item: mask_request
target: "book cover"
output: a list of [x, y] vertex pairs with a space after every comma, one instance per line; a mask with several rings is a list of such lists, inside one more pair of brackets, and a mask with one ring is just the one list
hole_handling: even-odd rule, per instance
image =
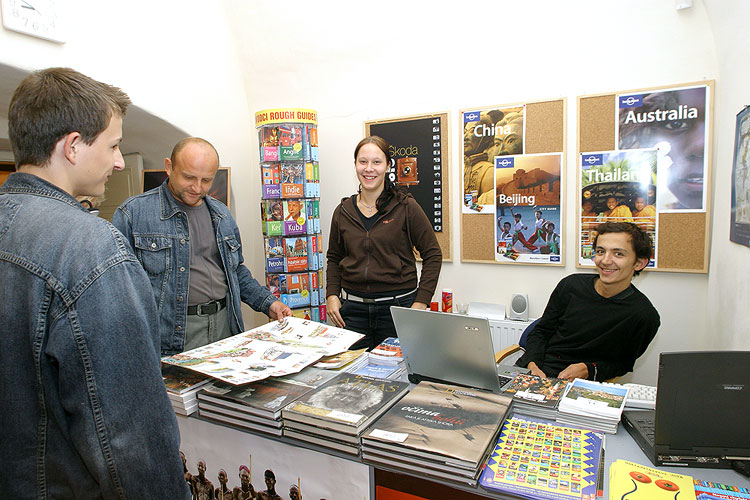
[[171, 365], [162, 364], [162, 377], [167, 391], [172, 394], [182, 395], [198, 388], [208, 383], [210, 379], [203, 375]]
[[283, 207], [284, 229], [284, 235], [300, 235], [305, 234], [306, 228], [306, 205], [303, 200], [283, 200]]
[[298, 274], [283, 274], [279, 275], [279, 280], [281, 295], [280, 300], [291, 308], [305, 307], [310, 305], [310, 300], [309, 275], [306, 273], [300, 273]]
[[326, 427], [330, 424], [336, 424], [351, 428], [349, 433], [355, 433], [374, 416], [378, 414], [397, 400], [408, 388], [408, 383], [395, 381], [387, 381], [366, 376], [347, 373], [341, 373], [318, 388], [310, 392], [285, 409], [283, 414], [285, 419], [305, 421], [302, 417], [312, 417], [321, 427]]
[[697, 500], [745, 500], [750, 499], [750, 488], [724, 484], [711, 481], [707, 481], [694, 479], [693, 484]]
[[596, 487], [603, 435], [588, 430], [576, 429], [546, 423], [532, 422], [514, 418], [504, 423], [496, 445], [480, 477], [479, 483], [485, 489], [513, 494], [526, 498], [542, 500], [586, 500], [596, 498]]
[[273, 419], [279, 418], [283, 407], [291, 403], [310, 391], [312, 387], [299, 384], [291, 384], [275, 378], [270, 378], [237, 387], [223, 383], [215, 382], [204, 387], [198, 394], [198, 399], [209, 401], [238, 410], [258, 415], [263, 415]]
[[267, 125], [262, 128], [262, 141], [260, 150], [261, 154], [261, 161], [279, 161], [279, 131], [277, 126]]
[[308, 306], [304, 308], [298, 309], [294, 309], [292, 312], [292, 317], [293, 317], [305, 320], [310, 320], [312, 319], [311, 310]]
[[403, 368], [398, 365], [388, 365], [376, 364], [371, 361], [352, 372], [354, 375], [362, 375], [375, 378], [384, 379], [395, 379], [403, 372]]
[[266, 272], [271, 273], [279, 273], [285, 271], [284, 242], [281, 237], [271, 237], [265, 238], [264, 247], [265, 245], [266, 265]]
[[346, 351], [339, 354], [322, 357], [314, 366], [317, 368], [326, 369], [338, 369], [357, 359], [361, 356], [366, 353], [366, 348], [356, 350]]
[[628, 388], [622, 385], [592, 381], [580, 379], [576, 379], [569, 383], [559, 405], [559, 411], [567, 413], [598, 416], [619, 421], [624, 407], [628, 392]]
[[276, 199], [281, 198], [281, 181], [280, 166], [277, 164], [266, 163], [261, 166], [262, 176], [262, 199]]
[[280, 161], [299, 160], [304, 159], [302, 140], [303, 130], [302, 126], [298, 125], [281, 125], [279, 128], [279, 141], [280, 145], [279, 150], [279, 157]]
[[266, 279], [267, 277], [267, 287], [271, 293], [275, 295], [278, 299], [281, 296], [279, 275], [267, 274]]
[[398, 337], [388, 337], [371, 351], [374, 358], [382, 357], [387, 359], [396, 358], [403, 358], [403, 355]]
[[318, 272], [314, 271], [309, 273], [311, 302], [311, 306], [320, 306], [319, 293], [317, 293], [319, 287], [319, 283], [318, 278], [319, 277]]
[[490, 445], [494, 443], [499, 427], [511, 402], [511, 397], [467, 388], [423, 381], [380, 418], [363, 436], [363, 444], [368, 439], [401, 447], [427, 452], [432, 456], [449, 457], [477, 466], [483, 460]]
[[554, 378], [544, 378], [528, 374], [519, 374], [513, 381], [506, 391], [506, 393], [513, 396], [514, 400], [525, 403], [552, 408], [557, 408], [560, 400], [568, 384], [566, 380]]
[[268, 236], [281, 236], [283, 232], [284, 209], [282, 200], [261, 200], [261, 212], [263, 224], [264, 234]]
[[298, 272], [307, 270], [307, 265], [308, 261], [307, 254], [307, 237], [290, 237], [288, 238], [284, 238], [283, 245], [283, 252], [286, 262], [284, 271], [288, 272]]
[[304, 182], [304, 166], [300, 163], [282, 163], [280, 167], [281, 179], [281, 198], [302, 198], [304, 194], [303, 186]]
[[314, 388], [320, 387], [324, 383], [336, 376], [336, 373], [331, 371], [309, 366], [298, 373], [278, 378], [281, 381], [294, 384], [299, 384]]
[[627, 500], [697, 500], [693, 484], [693, 478], [689, 476], [666, 471], [619, 459], [610, 465], [609, 478], [609, 500], [619, 500], [627, 495]]

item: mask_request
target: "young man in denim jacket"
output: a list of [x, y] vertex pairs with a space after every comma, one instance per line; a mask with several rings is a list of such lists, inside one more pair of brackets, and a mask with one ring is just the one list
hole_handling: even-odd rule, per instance
[[62, 498], [91, 499], [95, 498], [186, 499], [189, 495], [179, 456], [179, 430], [161, 378], [156, 306], [149, 292], [148, 279], [122, 235], [107, 221], [91, 215], [76, 200], [76, 196], [100, 196], [113, 169], [123, 169], [123, 158], [119, 150], [123, 118], [130, 99], [119, 89], [96, 81], [68, 68], [53, 68], [33, 73], [21, 82], [11, 99], [8, 124], [17, 169], [0, 189], [0, 317], [3, 330], [0, 340], [0, 449], [0, 489], [4, 498], [23, 499]]
[[219, 155], [209, 142], [199, 138], [182, 139], [174, 148], [171, 157], [164, 160], [168, 178], [161, 186], [126, 200], [115, 212], [112, 222], [124, 234], [147, 273], [158, 308], [162, 355], [168, 355], [199, 347], [244, 331], [241, 309], [241, 301], [276, 320], [291, 315], [291, 310], [255, 280], [243, 262], [239, 229], [226, 206], [208, 194], [219, 166]]

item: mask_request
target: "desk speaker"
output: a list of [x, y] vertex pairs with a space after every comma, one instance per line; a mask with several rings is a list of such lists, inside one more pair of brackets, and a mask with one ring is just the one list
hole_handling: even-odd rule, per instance
[[527, 321], [529, 316], [529, 309], [528, 296], [525, 294], [513, 294], [511, 299], [509, 315], [509, 318], [513, 320], [518, 320]]

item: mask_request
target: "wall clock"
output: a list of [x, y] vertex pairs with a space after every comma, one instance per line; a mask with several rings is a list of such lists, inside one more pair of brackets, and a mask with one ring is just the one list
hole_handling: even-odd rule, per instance
[[7, 29], [52, 41], [64, 43], [65, 39], [61, 29], [58, 13], [58, 0], [0, 0], [3, 24]]

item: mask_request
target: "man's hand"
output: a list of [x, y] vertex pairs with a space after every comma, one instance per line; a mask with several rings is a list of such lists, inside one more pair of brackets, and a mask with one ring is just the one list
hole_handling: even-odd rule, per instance
[[269, 317], [274, 320], [282, 321], [284, 317], [292, 316], [292, 312], [290, 308], [285, 304], [279, 300], [277, 300], [270, 305], [269, 312]]
[[414, 302], [411, 307], [411, 308], [424, 310], [428, 309], [428, 305], [420, 302]]
[[561, 379], [572, 380], [576, 378], [587, 379], [589, 375], [588, 368], [585, 363], [576, 363], [570, 365], [560, 372], [558, 376]]
[[333, 321], [334, 325], [341, 328], [345, 328], [346, 325], [340, 313], [341, 303], [339, 297], [335, 295], [329, 295], [326, 300], [326, 311], [327, 317]]
[[530, 362], [527, 366], [527, 367], [530, 371], [530, 375], [538, 376], [543, 378], [547, 378], [546, 374], [537, 366], [535, 362]]

